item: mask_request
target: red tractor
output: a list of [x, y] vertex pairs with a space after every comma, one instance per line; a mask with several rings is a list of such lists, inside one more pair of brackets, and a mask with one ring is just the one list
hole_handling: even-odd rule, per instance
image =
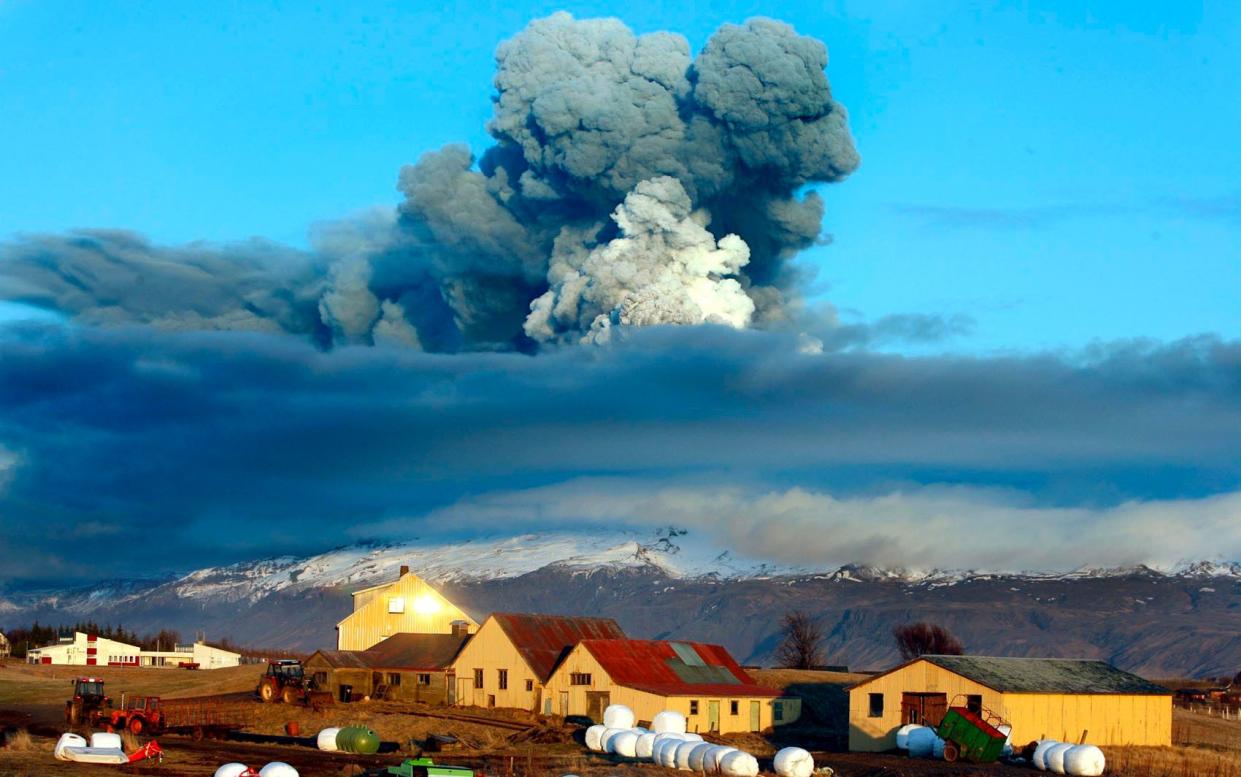
[[303, 700], [307, 690], [303, 667], [300, 661], [291, 659], [269, 661], [266, 673], [261, 679], [256, 689], [256, 693], [262, 701], [267, 703], [282, 701], [288, 704], [293, 704]]
[[133, 696], [124, 698], [121, 709], [112, 710], [105, 721], [108, 731], [128, 730], [136, 736], [145, 732], [160, 733], [165, 727], [165, 718], [162, 710], [159, 697]]
[[74, 726], [85, 723], [93, 725], [106, 714], [105, 710], [111, 707], [111, 700], [104, 692], [104, 681], [98, 678], [88, 677], [79, 677], [72, 681], [74, 689], [72, 698], [65, 703], [65, 719], [67, 724]]

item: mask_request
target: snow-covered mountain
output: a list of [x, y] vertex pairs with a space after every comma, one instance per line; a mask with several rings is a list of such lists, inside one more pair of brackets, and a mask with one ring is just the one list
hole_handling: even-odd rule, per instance
[[1195, 561], [1164, 570], [1147, 567], [1089, 568], [1060, 573], [883, 569], [859, 565], [819, 568], [774, 563], [719, 546], [675, 528], [652, 532], [544, 533], [449, 542], [362, 543], [303, 557], [284, 556], [190, 571], [158, 579], [118, 580], [53, 590], [0, 592], [0, 627], [92, 619], [147, 632], [166, 627], [230, 638], [247, 644], [311, 649], [334, 644], [334, 624], [349, 611], [350, 591], [397, 577], [399, 567], [406, 564], [479, 618], [497, 609], [611, 615], [633, 636], [693, 638], [723, 643], [745, 661], [763, 661], [771, 655], [780, 617], [791, 608], [816, 614], [829, 635], [828, 661], [875, 668], [895, 659], [890, 636], [892, 625], [921, 618], [950, 625], [973, 652], [1097, 656], [1160, 676], [1234, 671], [1241, 662], [1241, 563]]

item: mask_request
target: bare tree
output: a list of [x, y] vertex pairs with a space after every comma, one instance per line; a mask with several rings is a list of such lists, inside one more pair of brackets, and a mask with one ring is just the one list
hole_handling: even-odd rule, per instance
[[961, 655], [965, 652], [962, 642], [945, 628], [937, 624], [921, 622], [894, 627], [893, 635], [903, 659], [908, 660], [924, 655]]
[[781, 622], [782, 640], [776, 651], [775, 656], [778, 665], [785, 668], [807, 669], [823, 665], [822, 646], [824, 636], [822, 627], [807, 614], [800, 611], [792, 611], [785, 614]]

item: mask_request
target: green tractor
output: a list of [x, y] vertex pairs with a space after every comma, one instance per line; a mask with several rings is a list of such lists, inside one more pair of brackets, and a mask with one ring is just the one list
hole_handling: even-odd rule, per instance
[[481, 777], [482, 773], [468, 767], [434, 764], [431, 758], [408, 758], [399, 765], [366, 772], [364, 777]]

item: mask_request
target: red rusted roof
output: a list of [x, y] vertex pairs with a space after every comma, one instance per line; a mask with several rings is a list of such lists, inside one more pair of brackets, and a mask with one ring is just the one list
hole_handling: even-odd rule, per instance
[[614, 684], [664, 696], [778, 697], [784, 695], [779, 691], [757, 685], [722, 646], [699, 643], [619, 639], [586, 639], [581, 644], [601, 665]]
[[624, 638], [624, 633], [614, 620], [606, 618], [576, 617], [535, 614], [507, 613], [494, 613], [493, 617], [532, 670], [542, 681], [546, 681], [562, 657], [581, 641], [589, 639], [615, 640]]

